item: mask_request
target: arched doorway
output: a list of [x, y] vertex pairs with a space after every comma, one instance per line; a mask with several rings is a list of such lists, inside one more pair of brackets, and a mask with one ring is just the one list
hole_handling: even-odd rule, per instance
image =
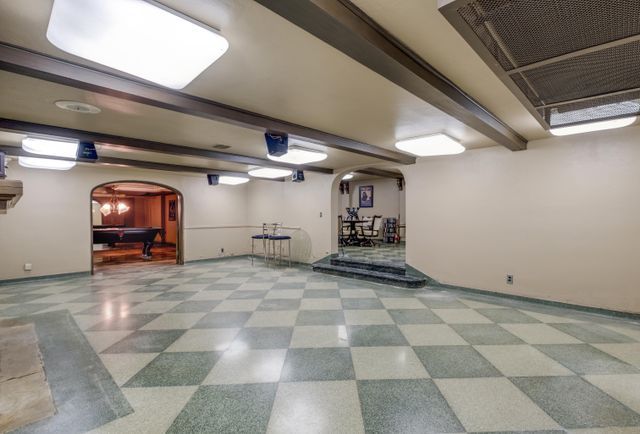
[[353, 170], [345, 171], [338, 175], [332, 186], [332, 206], [335, 216], [332, 233], [336, 234], [333, 254], [339, 257], [345, 257], [366, 262], [379, 262], [404, 267], [406, 260], [406, 226], [405, 183], [403, 174], [398, 168], [360, 167]]
[[122, 266], [132, 266], [150, 264], [183, 264], [183, 195], [172, 187], [153, 182], [143, 181], [124, 180], [104, 183], [94, 187], [90, 194], [91, 218], [90, 230], [91, 236], [91, 269], [93, 274], [97, 270], [104, 270]]

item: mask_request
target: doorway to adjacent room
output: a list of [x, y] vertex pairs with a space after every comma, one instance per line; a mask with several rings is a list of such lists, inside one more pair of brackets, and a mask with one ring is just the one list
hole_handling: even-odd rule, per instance
[[115, 181], [96, 186], [91, 193], [91, 248], [92, 272], [126, 266], [132, 266], [148, 264], [183, 264], [182, 249], [182, 194], [171, 187], [155, 183], [135, 181]]

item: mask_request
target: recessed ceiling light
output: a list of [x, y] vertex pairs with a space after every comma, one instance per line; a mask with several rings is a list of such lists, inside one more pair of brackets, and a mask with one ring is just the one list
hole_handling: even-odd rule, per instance
[[22, 140], [22, 148], [27, 152], [40, 155], [63, 157], [75, 159], [77, 155], [78, 141], [70, 141], [56, 140], [28, 137]]
[[28, 168], [44, 169], [57, 170], [68, 170], [72, 168], [76, 165], [75, 161], [56, 160], [50, 159], [27, 157], [19, 156], [18, 161], [20, 166]]
[[445, 134], [439, 133], [437, 134], [398, 141], [395, 145], [398, 149], [421, 157], [459, 154], [465, 151], [465, 147], [455, 140]]
[[292, 174], [292, 170], [288, 169], [263, 168], [258, 168], [250, 171], [248, 173], [250, 176], [257, 177], [273, 179], [280, 178], [288, 176]]
[[84, 114], [97, 114], [101, 112], [101, 109], [97, 107], [90, 104], [75, 101], [61, 100], [54, 103], [59, 108], [66, 110]]
[[345, 175], [342, 178], [342, 180], [348, 180], [353, 179], [354, 176], [353, 173], [349, 173]]
[[219, 177], [218, 181], [220, 184], [233, 185], [238, 185], [243, 184], [249, 182], [249, 178], [230, 176], [228, 176], [223, 175]]
[[306, 149], [294, 146], [289, 146], [288, 152], [280, 157], [267, 154], [268, 159], [275, 161], [298, 165], [311, 163], [321, 161], [327, 159], [327, 154], [323, 152]]
[[228, 41], [212, 29], [158, 3], [150, 0], [55, 0], [51, 14], [46, 35], [48, 40], [63, 51], [173, 89], [182, 89], [225, 53], [228, 48]]
[[632, 124], [636, 121], [637, 117], [635, 116], [612, 120], [601, 121], [565, 127], [553, 128], [549, 130], [554, 136], [562, 136], [611, 129], [619, 128], [628, 126]]

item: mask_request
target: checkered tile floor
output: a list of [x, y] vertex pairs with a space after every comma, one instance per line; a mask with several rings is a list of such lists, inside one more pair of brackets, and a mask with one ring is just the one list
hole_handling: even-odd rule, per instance
[[415, 433], [510, 432], [640, 433], [640, 324], [581, 313], [566, 309], [426, 288], [412, 291], [319, 274], [304, 268], [269, 269], [241, 258], [160, 268], [152, 265], [86, 277], [0, 286], [0, 318], [68, 309], [135, 411], [100, 428], [96, 432], [255, 432], [326, 433], [389, 432]]
[[386, 262], [401, 266], [405, 266], [405, 244], [390, 244], [380, 243], [373, 247], [367, 247], [347, 246], [340, 249], [340, 255], [348, 257], [352, 259], [368, 262], [370, 261], [377, 262]]

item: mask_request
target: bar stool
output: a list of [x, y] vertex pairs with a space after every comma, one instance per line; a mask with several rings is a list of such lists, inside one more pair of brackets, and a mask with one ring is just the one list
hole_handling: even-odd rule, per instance
[[253, 265], [255, 253], [254, 252], [254, 244], [255, 240], [261, 240], [262, 242], [263, 252], [265, 263], [267, 262], [268, 252], [269, 225], [266, 223], [262, 223], [262, 234], [252, 235], [251, 240], [252, 247], [251, 260], [252, 265]]
[[[282, 229], [282, 223], [273, 223], [273, 233], [268, 236], [268, 240], [270, 241], [273, 248], [273, 259], [275, 264], [276, 258], [279, 264], [284, 258], [288, 259], [289, 267], [291, 266], [291, 236], [287, 235], [283, 235], [280, 233]], [[287, 256], [283, 256], [283, 251], [282, 242], [284, 241], [288, 241]], [[279, 250], [276, 250], [276, 241], [279, 245]], [[267, 247], [268, 252], [270, 252], [271, 248]], [[279, 254], [276, 253], [279, 251]], [[269, 254], [266, 256], [270, 256]]]

